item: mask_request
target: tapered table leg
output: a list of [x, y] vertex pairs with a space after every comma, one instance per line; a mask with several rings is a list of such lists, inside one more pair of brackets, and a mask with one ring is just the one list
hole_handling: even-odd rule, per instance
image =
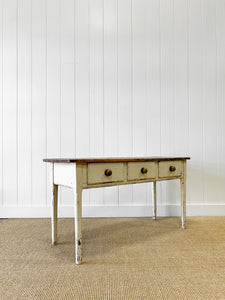
[[75, 222], [74, 221], [75, 229], [75, 263], [79, 265], [82, 261], [82, 233], [81, 228], [82, 210], [82, 189], [78, 187], [74, 188], [74, 204]]
[[157, 209], [156, 194], [156, 183], [154, 180], [153, 185], [153, 194], [152, 192], [153, 196], [153, 220], [156, 220], [157, 213]]
[[183, 230], [185, 228], [186, 218], [186, 161], [184, 161], [183, 169], [184, 167], [184, 169], [182, 178], [180, 179], [181, 193], [181, 221]]
[[55, 185], [54, 182], [54, 163], [51, 163], [50, 174], [51, 195], [51, 202], [52, 206], [51, 213], [51, 217], [52, 235], [52, 244], [55, 245], [57, 241], [57, 216], [58, 198], [58, 185]]

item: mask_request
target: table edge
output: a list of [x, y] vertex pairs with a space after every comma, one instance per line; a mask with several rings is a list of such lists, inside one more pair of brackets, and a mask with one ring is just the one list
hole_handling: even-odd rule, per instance
[[47, 158], [43, 159], [43, 162], [58, 163], [99, 163], [104, 162], [108, 163], [111, 162], [133, 162], [146, 161], [144, 162], [151, 161], [162, 161], [181, 160], [187, 160], [191, 158], [189, 157], [135, 157], [131, 158], [127, 157], [121, 157], [115, 158], [110, 157], [108, 158]]

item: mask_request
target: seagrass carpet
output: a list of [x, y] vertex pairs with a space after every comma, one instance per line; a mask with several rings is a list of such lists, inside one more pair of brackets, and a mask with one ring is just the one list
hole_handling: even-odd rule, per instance
[[187, 219], [187, 229], [181, 230], [179, 218], [159, 218], [156, 222], [149, 218], [82, 219], [83, 245], [83, 265], [77, 266], [74, 262], [74, 227], [72, 219], [59, 219], [58, 229], [59, 233], [57, 246], [51, 246], [50, 219], [12, 219], [6, 220], [0, 224], [0, 300], [23, 299], [105, 299], [225, 299], [225, 217], [192, 217]]

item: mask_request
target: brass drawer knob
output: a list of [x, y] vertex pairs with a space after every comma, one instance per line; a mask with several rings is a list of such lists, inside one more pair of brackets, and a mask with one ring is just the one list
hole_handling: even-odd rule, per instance
[[142, 174], [146, 174], [148, 171], [148, 169], [143, 167], [142, 169], [141, 167], [141, 172]]
[[169, 170], [172, 172], [176, 171], [176, 167], [175, 166], [171, 166], [170, 165]]
[[105, 172], [105, 176], [111, 176], [112, 174], [112, 170], [108, 169], [106, 169]]

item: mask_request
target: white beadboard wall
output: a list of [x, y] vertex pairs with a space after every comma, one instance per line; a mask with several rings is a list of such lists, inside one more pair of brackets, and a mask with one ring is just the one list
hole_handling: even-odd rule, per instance
[[[41, 160], [46, 157], [92, 157], [157, 155], [176, 156], [191, 156], [188, 164], [187, 215], [225, 215], [225, 4], [225, 0], [0, 0], [0, 217], [50, 217], [47, 167]], [[151, 184], [134, 185], [84, 191], [83, 198], [83, 216], [150, 216], [152, 212]], [[180, 192], [178, 180], [157, 184], [159, 215], [179, 215]], [[59, 214], [65, 217], [73, 217], [73, 206], [72, 191], [61, 188]]]

